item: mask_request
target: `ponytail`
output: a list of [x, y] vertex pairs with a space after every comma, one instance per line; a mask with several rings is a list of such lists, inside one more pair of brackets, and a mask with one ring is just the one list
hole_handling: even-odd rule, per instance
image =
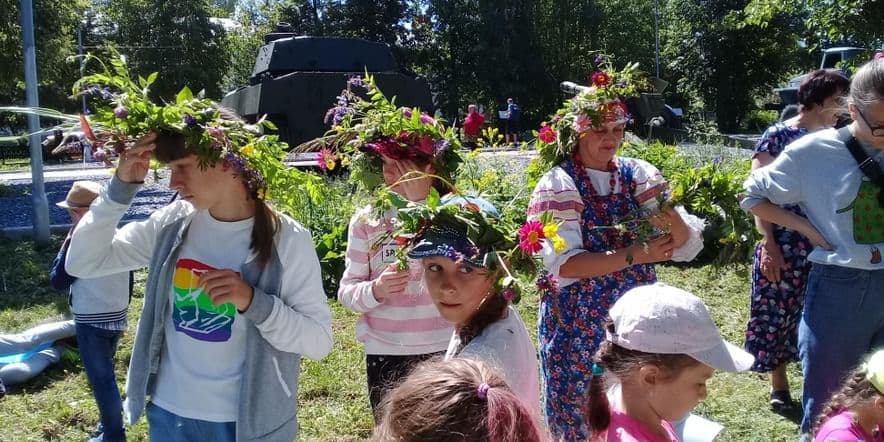
[[465, 325], [456, 331], [461, 340], [461, 349], [467, 345], [470, 341], [482, 333], [484, 329], [501, 318], [509, 305], [509, 303], [503, 296], [500, 290], [494, 289], [485, 300], [476, 312], [470, 317]]
[[254, 223], [252, 230], [250, 248], [257, 256], [258, 261], [263, 268], [267, 265], [272, 255], [275, 244], [275, 237], [278, 232], [280, 224], [280, 220], [278, 214], [263, 200], [259, 198], [253, 198], [255, 206]]
[[607, 391], [606, 384], [603, 373], [597, 373], [594, 367], [588, 391], [588, 401], [586, 415], [587, 415], [591, 434], [595, 436], [600, 435], [606, 431], [610, 423], [610, 404], [607, 395]]

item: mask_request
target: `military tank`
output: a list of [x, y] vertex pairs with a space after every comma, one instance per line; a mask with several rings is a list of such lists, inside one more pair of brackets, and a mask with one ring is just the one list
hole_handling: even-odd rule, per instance
[[277, 32], [265, 35], [265, 45], [260, 48], [248, 85], [242, 86], [226, 94], [222, 100], [222, 104], [236, 111], [246, 120], [254, 121], [264, 115], [277, 126], [280, 139], [293, 146], [323, 135], [330, 127], [323, 121], [327, 110], [332, 107], [349, 78], [367, 73], [373, 75], [379, 87], [389, 97], [395, 96], [398, 105], [420, 108], [431, 114], [434, 110], [429, 84], [424, 78], [406, 72], [400, 68], [389, 46], [383, 43], [351, 38], [298, 36], [289, 31], [290, 27], [283, 23], [277, 26]]

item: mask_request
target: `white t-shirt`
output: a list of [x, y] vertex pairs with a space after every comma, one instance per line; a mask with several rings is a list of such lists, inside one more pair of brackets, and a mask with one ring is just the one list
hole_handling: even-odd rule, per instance
[[234, 222], [223, 222], [213, 219], [207, 211], [200, 211], [195, 216], [187, 232], [177, 260], [170, 302], [170, 317], [165, 323], [165, 336], [155, 389], [151, 400], [160, 407], [180, 416], [212, 422], [232, 422], [236, 420], [242, 367], [244, 362], [246, 321], [231, 302], [215, 307], [198, 284], [199, 276], [207, 270], [231, 269], [239, 273], [250, 254], [250, 244], [253, 219]]
[[540, 407], [537, 353], [519, 313], [510, 306], [505, 317], [487, 326], [482, 333], [467, 344], [460, 353], [455, 354], [461, 341], [455, 331], [445, 355], [445, 361], [456, 356], [475, 359], [491, 365], [503, 374], [505, 380], [512, 390], [525, 404], [535, 416], [539, 416]]

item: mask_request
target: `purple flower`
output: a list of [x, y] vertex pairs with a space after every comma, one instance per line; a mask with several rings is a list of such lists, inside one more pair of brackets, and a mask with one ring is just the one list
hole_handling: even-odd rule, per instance
[[437, 156], [447, 151], [451, 148], [451, 144], [448, 140], [442, 139], [434, 142], [434, 156]]
[[507, 302], [511, 302], [515, 299], [516, 295], [516, 291], [512, 287], [508, 287], [503, 289], [501, 293], [503, 297]]
[[623, 80], [620, 80], [616, 85], [621, 88], [625, 88], [627, 85], [628, 84], [627, 81]]
[[105, 87], [99, 91], [100, 94], [102, 98], [106, 100], [110, 100], [112, 97], [112, 95], [109, 87]]
[[421, 113], [420, 118], [420, 120], [421, 124], [430, 125], [435, 124], [435, 120], [431, 117], [425, 113]]
[[187, 126], [192, 127], [197, 125], [197, 121], [192, 115], [188, 114], [186, 114], [183, 119], [183, 121]]
[[461, 261], [462, 259], [462, 255], [452, 247], [448, 245], [443, 245], [444, 251], [444, 256], [454, 261]]
[[546, 273], [537, 279], [536, 284], [538, 288], [542, 291], [547, 292], [555, 292], [558, 288], [558, 282], [554, 276], [550, 274]]
[[713, 159], [713, 163], [714, 165], [718, 165], [722, 163], [722, 156], [720, 155], [716, 155]]
[[363, 79], [358, 75], [351, 77], [348, 81], [349, 86], [363, 87], [364, 85]]
[[405, 118], [411, 118], [412, 116], [412, 111], [409, 109], [406, 108], [402, 110], [402, 113]]
[[596, 56], [594, 61], [596, 65], [600, 65], [603, 64], [605, 59], [604, 58], [601, 54], [600, 54]]
[[116, 107], [113, 111], [113, 112], [115, 116], [116, 117], [120, 119], [126, 119], [128, 116], [128, 110], [123, 106], [121, 105]]
[[328, 110], [324, 118], [324, 122], [327, 124], [337, 125], [341, 123], [345, 115], [352, 112], [351, 108], [343, 106], [337, 106]]

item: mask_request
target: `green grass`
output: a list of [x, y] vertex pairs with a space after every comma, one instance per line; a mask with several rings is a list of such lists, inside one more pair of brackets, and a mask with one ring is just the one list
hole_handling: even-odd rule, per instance
[[[354, 338], [357, 315], [346, 311], [336, 302], [331, 301], [335, 342], [333, 352], [321, 362], [307, 360], [303, 363], [299, 396], [302, 440], [345, 441], [363, 440], [370, 434], [372, 422], [367, 399], [362, 346]], [[0, 441], [84, 440], [97, 423], [98, 414], [79, 361], [73, 358], [52, 367], [34, 380], [0, 400]], [[5, 332], [22, 330], [35, 324], [59, 317], [67, 312], [66, 297], [50, 288], [46, 273], [61, 238], [55, 238], [51, 246], [36, 251], [31, 242], [15, 242], [0, 239], [0, 328]], [[758, 374], [717, 374], [710, 383], [709, 398], [697, 408], [697, 412], [723, 424], [726, 429], [718, 441], [781, 441], [798, 439], [797, 425], [770, 412], [767, 403], [769, 383]], [[662, 267], [658, 271], [660, 280], [689, 290], [705, 299], [727, 339], [740, 345], [748, 312], [748, 268], [744, 266], [720, 270], [707, 267], [694, 268]], [[138, 272], [136, 294], [130, 312], [130, 327], [123, 339], [116, 358], [118, 378], [122, 389], [136, 323], [142, 303], [141, 295], [145, 272]], [[533, 336], [538, 300], [536, 294], [526, 294], [519, 308]], [[146, 441], [146, 424], [143, 420], [128, 432], [130, 441]], [[795, 365], [790, 370], [794, 398], [800, 396], [800, 376]]]
[[0, 161], [0, 172], [23, 171], [28, 170], [30, 166], [30, 158], [25, 158], [23, 159], [9, 159]]

